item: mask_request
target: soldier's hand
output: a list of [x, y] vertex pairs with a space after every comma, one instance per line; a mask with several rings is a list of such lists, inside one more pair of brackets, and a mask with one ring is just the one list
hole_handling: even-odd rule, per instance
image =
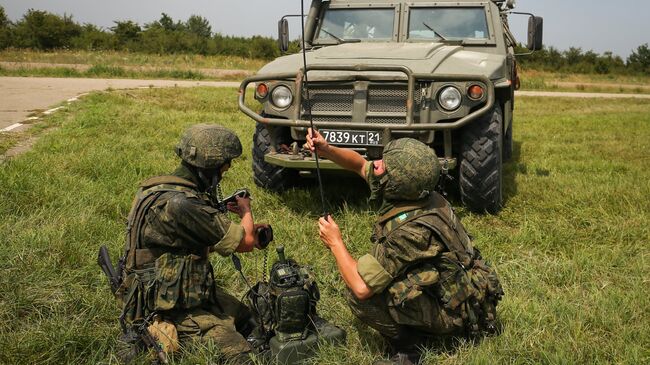
[[306, 139], [305, 147], [309, 149], [313, 153], [317, 147], [319, 151], [326, 150], [329, 146], [327, 141], [325, 139], [317, 130], [313, 130], [310, 128], [308, 128]]
[[339, 227], [330, 214], [326, 217], [328, 218], [322, 217], [319, 220], [319, 232], [320, 238], [327, 248], [328, 247], [330, 249], [336, 245], [343, 244], [342, 236]]
[[250, 197], [241, 197], [237, 196], [236, 199], [236, 204], [237, 208], [234, 208], [238, 211], [236, 212], [240, 217], [240, 218], [247, 213], [251, 213], [250, 201]]
[[[255, 247], [259, 249], [265, 249], [266, 247], [267, 246], [262, 247], [260, 244], [259, 230], [260, 228], [267, 229], [271, 226], [268, 224], [254, 224], [254, 229], [256, 242]], [[267, 244], [268, 246], [268, 241]]]
[[235, 202], [228, 202], [226, 206], [227, 210], [236, 214], [240, 215], [240, 209], [237, 203]]

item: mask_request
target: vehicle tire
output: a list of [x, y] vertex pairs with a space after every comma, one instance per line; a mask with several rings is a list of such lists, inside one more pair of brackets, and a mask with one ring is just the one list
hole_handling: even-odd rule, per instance
[[480, 119], [471, 123], [463, 129], [461, 136], [461, 157], [459, 173], [460, 196], [462, 201], [471, 211], [479, 213], [496, 213], [502, 208], [502, 154], [503, 144], [502, 127], [503, 117], [500, 105], [496, 104], [492, 112]]
[[298, 176], [297, 171], [274, 165], [264, 162], [264, 156], [271, 151], [271, 139], [268, 130], [264, 125], [257, 123], [253, 138], [252, 157], [252, 165], [254, 181], [258, 186], [269, 190], [278, 192], [284, 190], [295, 182]]
[[503, 141], [503, 162], [508, 161], [512, 158], [513, 148], [513, 137], [512, 133], [513, 127], [513, 121], [511, 121], [510, 124], [505, 132], [504, 138]]

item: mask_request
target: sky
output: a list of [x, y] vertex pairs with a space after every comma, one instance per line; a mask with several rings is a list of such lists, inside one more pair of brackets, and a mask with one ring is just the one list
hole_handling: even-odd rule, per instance
[[[277, 36], [277, 21], [285, 14], [300, 14], [300, 0], [110, 0], [0, 0], [0, 6], [4, 7], [9, 18], [16, 21], [29, 9], [45, 10], [62, 15], [71, 13], [77, 22], [94, 24], [106, 28], [113, 26], [113, 20], [131, 20], [143, 24], [159, 19], [162, 12], [169, 14], [174, 20], [185, 20], [191, 15], [200, 15], [209, 20], [213, 31], [226, 35], [250, 36], [254, 35]], [[650, 0], [518, 0], [516, 11], [533, 13], [544, 18], [544, 44], [564, 51], [572, 46], [601, 53], [608, 51], [625, 58], [640, 45], [650, 42], [650, 23], [647, 19], [650, 12]], [[523, 16], [511, 16], [511, 27], [519, 42], [526, 43], [527, 18]], [[295, 22], [290, 24], [290, 38], [297, 38], [300, 33], [300, 26]], [[309, 6], [310, 0], [304, 0], [305, 6]]]

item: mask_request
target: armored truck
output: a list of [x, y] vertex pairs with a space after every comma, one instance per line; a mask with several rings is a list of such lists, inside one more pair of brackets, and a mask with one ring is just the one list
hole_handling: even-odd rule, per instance
[[[288, 187], [303, 175], [313, 174], [316, 164], [315, 157], [302, 148], [307, 130], [311, 122], [331, 144], [355, 150], [369, 160], [381, 158], [383, 146], [392, 139], [407, 137], [415, 138], [434, 148], [442, 167], [443, 179], [453, 181], [463, 204], [473, 211], [495, 213], [501, 209], [503, 202], [502, 163], [512, 155], [514, 92], [519, 84], [515, 54], [516, 41], [509, 28], [508, 17], [512, 14], [529, 16], [527, 48], [532, 51], [542, 47], [542, 19], [531, 14], [513, 12], [514, 0], [438, 0], [434, 2], [422, 0], [403, 2], [396, 0], [313, 0], [304, 21], [304, 52], [280, 57], [261, 68], [257, 74], [244, 80], [240, 88], [239, 109], [256, 122], [253, 144], [253, 172], [256, 185], [278, 191]], [[279, 42], [282, 50], [286, 52], [289, 37], [287, 20], [284, 16], [279, 23]], [[247, 87], [254, 83], [254, 98], [262, 105], [255, 107], [246, 101]], [[330, 161], [320, 160], [320, 167], [325, 173], [339, 168]]]

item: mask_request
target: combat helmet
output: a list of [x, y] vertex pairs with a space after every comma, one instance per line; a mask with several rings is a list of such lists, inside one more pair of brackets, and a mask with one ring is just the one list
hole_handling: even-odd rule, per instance
[[388, 200], [418, 200], [426, 198], [434, 190], [440, 176], [440, 165], [437, 157], [434, 151], [422, 142], [411, 138], [403, 138], [390, 141], [385, 147], [383, 153], [383, 159], [388, 179], [384, 189], [384, 198]]
[[234, 132], [222, 126], [211, 124], [197, 124], [188, 128], [182, 136], [180, 141], [176, 148], [176, 154], [185, 162], [193, 166], [204, 169], [211, 169], [218, 168], [227, 162], [240, 156], [242, 152], [242, 148], [240, 140]]

